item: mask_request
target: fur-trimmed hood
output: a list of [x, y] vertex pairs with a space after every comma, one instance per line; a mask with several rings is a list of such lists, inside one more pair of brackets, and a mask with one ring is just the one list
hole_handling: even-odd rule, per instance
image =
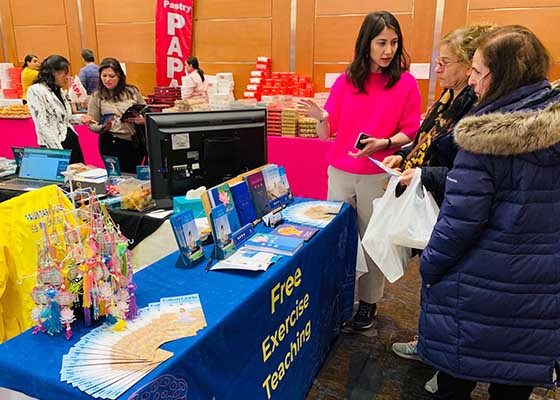
[[506, 156], [526, 154], [548, 149], [552, 150], [560, 163], [560, 103], [555, 103], [542, 110], [521, 112], [504, 114], [500, 113], [493, 113], [475, 117], [466, 117], [457, 124], [454, 134], [456, 143], [465, 150], [473, 153], [500, 156]]

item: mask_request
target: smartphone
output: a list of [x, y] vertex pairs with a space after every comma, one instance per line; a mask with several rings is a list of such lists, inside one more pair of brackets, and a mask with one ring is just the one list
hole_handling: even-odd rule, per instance
[[365, 149], [363, 148], [367, 145], [364, 143], [359, 142], [363, 139], [366, 139], [371, 137], [365, 134], [366, 133], [361, 133], [358, 137], [356, 141], [354, 147], [360, 150]]

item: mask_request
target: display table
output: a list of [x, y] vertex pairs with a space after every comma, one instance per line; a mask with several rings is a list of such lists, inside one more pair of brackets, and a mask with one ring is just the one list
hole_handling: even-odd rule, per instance
[[[0, 119], [0, 157], [13, 158], [11, 146], [30, 147], [37, 147], [38, 145], [33, 121], [30, 117], [25, 119]], [[98, 134], [90, 131], [87, 125], [76, 125], [74, 128], [78, 134], [81, 148], [84, 155], [85, 163], [99, 167], [104, 168], [104, 165], [98, 150]]]
[[267, 140], [268, 152], [268, 162], [284, 166], [289, 179], [289, 183], [294, 195], [298, 196], [323, 200], [327, 198], [327, 192], [328, 182], [327, 169], [328, 165], [326, 156], [334, 142], [333, 140], [323, 141], [317, 138], [303, 138], [297, 137], [275, 136], [269, 135]]
[[[178, 254], [174, 253], [136, 274], [134, 279], [138, 286], [136, 294], [139, 305], [144, 306], [163, 297], [199, 293], [208, 326], [195, 336], [168, 343], [162, 347], [175, 355], [119, 398], [132, 400], [164, 398], [237, 400], [242, 399], [303, 399], [338, 333], [341, 321], [350, 318], [353, 303], [357, 232], [354, 211], [346, 204], [340, 214], [292, 257], [285, 257], [262, 274], [233, 271], [204, 273], [204, 264], [191, 269], [179, 269], [174, 267]], [[76, 323], [73, 338], [67, 342], [62, 334], [51, 337], [45, 334], [33, 335], [28, 331], [0, 345], [0, 386], [44, 400], [86, 399], [90, 397], [60, 380], [59, 372], [62, 358], [88, 329]], [[269, 231], [259, 225], [258, 230]]]

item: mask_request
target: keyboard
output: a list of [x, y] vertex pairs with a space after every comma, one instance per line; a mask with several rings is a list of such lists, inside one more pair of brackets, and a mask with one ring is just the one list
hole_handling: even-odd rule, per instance
[[19, 190], [35, 189], [40, 188], [53, 184], [53, 182], [44, 181], [21, 178], [15, 178], [4, 182], [0, 182], [0, 188], [4, 189]]
[[40, 181], [22, 178], [16, 178], [10, 182], [14, 183], [12, 184], [33, 188], [38, 188], [50, 185], [53, 184], [50, 182]]

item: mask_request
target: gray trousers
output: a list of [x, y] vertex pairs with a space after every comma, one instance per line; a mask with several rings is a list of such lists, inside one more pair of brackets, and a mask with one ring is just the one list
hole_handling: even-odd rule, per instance
[[[372, 201], [377, 198], [382, 197], [384, 193], [384, 186], [388, 179], [387, 174], [358, 175], [342, 171], [331, 166], [328, 166], [328, 200], [335, 201], [343, 201], [348, 203], [357, 210], [357, 220], [360, 239], [363, 237], [372, 214]], [[383, 274], [365, 251], [366, 265], [369, 272], [361, 276], [358, 280], [358, 299], [369, 303], [376, 303], [383, 297], [384, 283], [385, 279]]]

